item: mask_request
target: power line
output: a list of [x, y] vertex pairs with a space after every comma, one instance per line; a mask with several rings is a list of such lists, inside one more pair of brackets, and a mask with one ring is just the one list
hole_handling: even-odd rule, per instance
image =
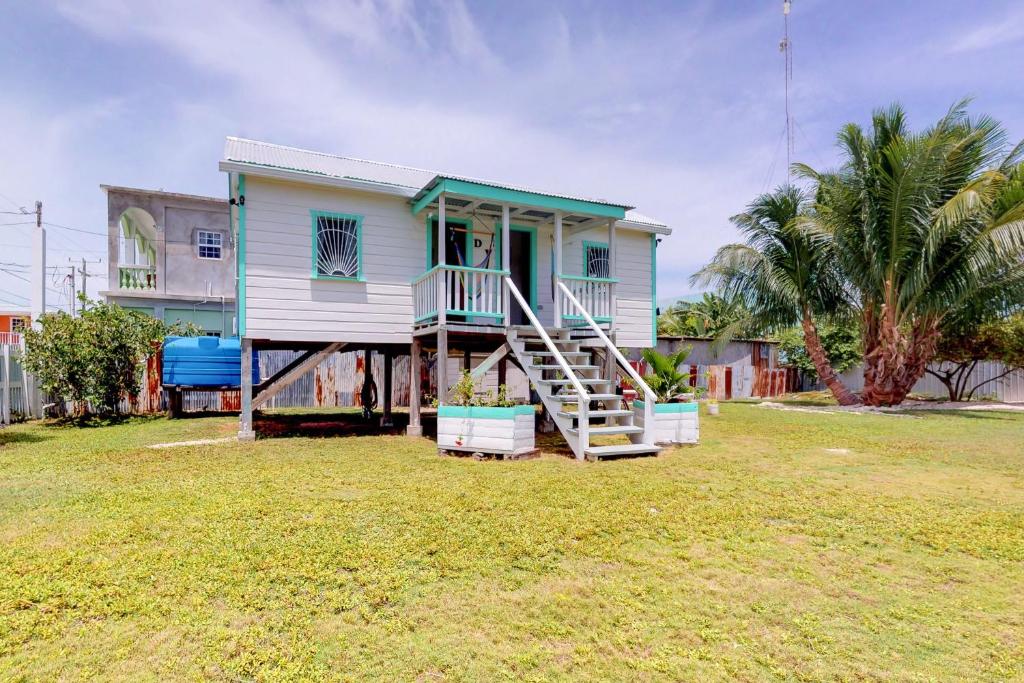
[[78, 228], [62, 225], [44, 221], [44, 224], [49, 227], [53, 227], [61, 229], [70, 230], [70, 231], [101, 236], [107, 236], [107, 233], [86, 230]]

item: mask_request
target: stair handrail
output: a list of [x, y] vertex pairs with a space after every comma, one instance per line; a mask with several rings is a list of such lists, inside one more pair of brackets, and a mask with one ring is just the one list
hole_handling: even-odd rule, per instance
[[620, 352], [564, 283], [558, 281], [558, 285], [583, 318], [597, 335], [623, 368], [638, 388], [642, 389], [645, 397], [645, 408], [654, 404], [656, 400], [656, 395], [635, 369]]
[[580, 396], [581, 402], [577, 405], [582, 405], [589, 400], [589, 394], [569, 366], [567, 362], [549, 336], [514, 283], [508, 275], [503, 278], [507, 287], [526, 315], [529, 321], [536, 331], [561, 368], [566, 377]]

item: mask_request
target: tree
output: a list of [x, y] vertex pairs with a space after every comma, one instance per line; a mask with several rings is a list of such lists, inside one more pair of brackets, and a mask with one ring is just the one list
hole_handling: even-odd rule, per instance
[[[819, 334], [821, 344], [830, 365], [836, 373], [842, 373], [854, 366], [861, 360], [860, 335], [856, 326], [847, 324], [828, 324], [820, 327]], [[801, 375], [813, 381], [818, 379], [817, 370], [807, 350], [802, 327], [791, 327], [778, 334], [780, 356], [783, 363], [798, 370]]]
[[[945, 331], [940, 339], [936, 356], [937, 363], [929, 367], [926, 371], [940, 380], [946, 386], [950, 401], [971, 400], [979, 389], [1017, 370], [1024, 369], [1024, 312], [1012, 316], [980, 324]], [[972, 374], [980, 361], [1000, 361], [1004, 367], [1003, 372], [991, 378], [972, 384]]]
[[798, 325], [802, 328], [807, 350], [816, 372], [842, 406], [856, 404], [859, 400], [839, 379], [822, 345], [815, 318], [847, 309], [849, 304], [842, 277], [836, 268], [830, 245], [822, 240], [817, 244], [797, 226], [797, 219], [806, 212], [808, 201], [803, 192], [794, 186], [782, 186], [773, 192], [759, 196], [748, 206], [747, 211], [730, 218], [746, 240], [742, 243], [729, 244], [720, 248], [710, 263], [694, 276], [692, 281], [715, 286], [724, 297], [743, 301], [753, 320], [764, 329], [778, 329]]
[[839, 132], [839, 146], [844, 159], [838, 171], [819, 172], [798, 163], [797, 171], [818, 184], [814, 211], [801, 221], [802, 229], [817, 249], [835, 259], [855, 296], [854, 307], [861, 319], [864, 359], [864, 402], [871, 405], [900, 404], [936, 355], [944, 322], [966, 308], [1004, 308], [1008, 303], [1024, 301], [1024, 172], [1021, 165], [1024, 148], [1021, 144], [1007, 153], [1005, 132], [998, 123], [988, 117], [968, 118], [965, 102], [959, 102], [932, 127], [918, 134], [909, 130], [904, 112], [898, 105], [874, 113], [870, 133], [851, 123]]
[[164, 338], [170, 334], [195, 336], [199, 331], [192, 323], [168, 325], [144, 313], [129, 310], [114, 304], [93, 302], [82, 297], [82, 315], [73, 317], [65, 313], [50, 313], [40, 316], [40, 330], [26, 330], [25, 367], [38, 378], [43, 390], [62, 401], [71, 401], [76, 414], [85, 414], [91, 407], [105, 413], [119, 413], [121, 398], [138, 395], [145, 360], [156, 352]]
[[759, 332], [753, 324], [753, 320], [740, 299], [727, 299], [713, 293], [705, 292], [700, 300], [692, 302], [679, 301], [658, 317], [658, 332], [665, 335], [713, 338], [725, 335], [729, 337], [742, 336], [758, 336]]

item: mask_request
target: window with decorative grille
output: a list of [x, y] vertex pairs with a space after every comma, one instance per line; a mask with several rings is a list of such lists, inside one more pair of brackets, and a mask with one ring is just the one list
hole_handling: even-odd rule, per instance
[[610, 277], [609, 258], [609, 249], [606, 245], [592, 244], [585, 244], [585, 255], [586, 277], [605, 278]]
[[221, 233], [217, 232], [199, 230], [197, 233], [198, 257], [202, 259], [207, 259], [220, 260], [222, 256], [223, 237]]
[[359, 228], [359, 221], [357, 217], [333, 215], [318, 215], [316, 219], [316, 238], [315, 271], [316, 275], [325, 277], [356, 278], [360, 277], [359, 268]]

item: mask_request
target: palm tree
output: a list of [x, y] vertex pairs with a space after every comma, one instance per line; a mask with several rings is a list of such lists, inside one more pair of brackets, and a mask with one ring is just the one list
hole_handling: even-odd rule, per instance
[[659, 334], [712, 338], [724, 335], [731, 337], [737, 335], [756, 336], [757, 332], [751, 325], [751, 316], [740, 299], [729, 300], [710, 292], [705, 292], [698, 301], [679, 301], [662, 314], [659, 318]]
[[968, 118], [965, 102], [959, 102], [931, 128], [916, 134], [909, 131], [904, 112], [898, 105], [874, 113], [870, 134], [850, 123], [841, 130], [838, 142], [845, 161], [838, 170], [822, 174], [799, 164], [798, 172], [818, 183], [815, 211], [802, 222], [807, 239], [834, 257], [856, 295], [854, 304], [861, 317], [865, 363], [863, 400], [870, 405], [900, 404], [934, 357], [944, 321], [979, 307], [1003, 307], [1024, 302], [1024, 145], [1007, 152], [1005, 131], [990, 117]]
[[793, 186], [782, 186], [773, 192], [759, 196], [748, 207], [746, 212], [733, 216], [731, 220], [745, 238], [744, 243], [729, 244], [720, 248], [711, 262], [693, 277], [693, 281], [717, 287], [723, 297], [741, 299], [755, 321], [765, 329], [777, 329], [798, 324], [802, 327], [808, 352], [819, 376], [841, 405], [857, 404], [859, 399], [839, 379], [829, 362], [818, 333], [815, 317], [848, 309], [848, 294], [827, 243], [818, 245], [797, 226], [797, 218], [806, 212], [808, 200], [801, 190]]

